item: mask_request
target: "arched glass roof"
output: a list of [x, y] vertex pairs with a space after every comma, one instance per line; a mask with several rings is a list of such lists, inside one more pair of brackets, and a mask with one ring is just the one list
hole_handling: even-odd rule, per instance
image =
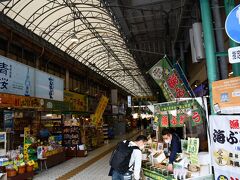
[[[77, 60], [84, 64], [112, 82], [123, 88], [133, 95], [140, 96], [150, 96], [152, 95], [151, 91], [144, 78], [133, 57], [130, 53], [122, 37], [116, 24], [114, 24], [109, 11], [101, 4], [101, 0], [12, 0], [0, 2], [0, 8], [1, 12], [14, 20], [68, 54]], [[76, 35], [78, 42], [73, 42], [72, 39], [73, 35]]]

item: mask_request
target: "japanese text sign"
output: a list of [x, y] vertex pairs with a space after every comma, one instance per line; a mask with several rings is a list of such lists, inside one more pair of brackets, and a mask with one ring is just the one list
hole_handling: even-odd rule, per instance
[[71, 110], [82, 111], [87, 111], [87, 104], [86, 97], [87, 96], [76, 93], [68, 91], [64, 91], [64, 101], [69, 103], [71, 107]]
[[224, 80], [216, 81], [212, 83], [213, 100], [213, 104], [218, 104], [222, 114], [229, 114], [236, 113], [240, 113], [240, 103], [239, 105], [240, 99], [240, 77], [236, 77], [228, 79]]
[[235, 63], [239, 63], [240, 61], [240, 46], [236, 47], [230, 48], [228, 50], [229, 61], [231, 64]]
[[240, 177], [240, 116], [236, 116], [230, 115], [232, 116], [223, 115], [225, 116], [215, 115], [211, 115], [210, 118], [210, 129], [211, 145], [211, 149], [212, 163], [214, 167], [215, 172], [215, 178], [216, 180], [220, 177], [227, 177], [227, 179], [230, 179], [234, 177]]
[[174, 100], [176, 98], [190, 97], [183, 83], [176, 70], [170, 66], [167, 59], [165, 58], [163, 58], [157, 63], [149, 70], [149, 73], [155, 81], [160, 87], [161, 88], [166, 99], [168, 101]]
[[[173, 102], [169, 103], [157, 104], [154, 105], [154, 113], [155, 115], [158, 119], [160, 127], [183, 127], [186, 120], [191, 120], [192, 127], [197, 125], [202, 124], [204, 117], [203, 111], [204, 111], [197, 101], [193, 100], [186, 100], [188, 101]], [[187, 115], [188, 113], [186, 112], [191, 111], [191, 115]]]
[[97, 124], [99, 123], [101, 119], [106, 107], [108, 102], [108, 98], [107, 97], [102, 95], [101, 99], [100, 100], [94, 115], [95, 119], [95, 122], [93, 123]]

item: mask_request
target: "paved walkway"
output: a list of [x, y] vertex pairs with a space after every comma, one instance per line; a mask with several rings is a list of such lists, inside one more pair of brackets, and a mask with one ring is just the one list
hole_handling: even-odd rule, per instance
[[54, 179], [63, 180], [69, 179], [80, 180], [108, 180], [112, 179], [107, 176], [109, 170], [109, 166], [108, 164], [111, 153], [114, 148], [119, 141], [124, 139], [128, 139], [135, 136], [139, 134], [141, 132], [135, 131], [131, 132], [131, 133], [121, 136], [110, 141], [110, 143], [103, 146], [90, 152], [89, 153], [87, 157], [79, 157], [73, 158], [60, 164], [49, 169], [35, 176], [34, 175], [34, 180], [56, 180]]

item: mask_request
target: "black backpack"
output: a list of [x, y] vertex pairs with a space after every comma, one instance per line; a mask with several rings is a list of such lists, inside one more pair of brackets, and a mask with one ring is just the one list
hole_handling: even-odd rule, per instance
[[129, 142], [131, 141], [121, 141], [123, 142], [119, 142], [116, 148], [113, 152], [110, 159], [109, 163], [112, 168], [118, 172], [122, 174], [126, 173], [129, 169], [130, 169], [129, 164], [131, 157], [131, 155], [134, 149], [138, 149], [141, 150], [136, 146], [129, 146]]

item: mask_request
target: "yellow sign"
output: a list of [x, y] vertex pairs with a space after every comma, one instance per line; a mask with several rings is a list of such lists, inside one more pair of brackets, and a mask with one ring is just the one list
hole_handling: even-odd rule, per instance
[[94, 120], [95, 118], [94, 123], [97, 125], [100, 121], [107, 105], [109, 99], [105, 96], [102, 95], [101, 99], [100, 100], [94, 115]]
[[71, 110], [80, 111], [87, 111], [87, 104], [86, 97], [87, 96], [76, 93], [68, 91], [64, 91], [64, 101], [69, 103], [71, 107]]
[[224, 80], [216, 81], [212, 83], [213, 102], [213, 104], [217, 105], [220, 109], [222, 111], [226, 111], [240, 107], [240, 77], [234, 77], [236, 78], [232, 78]]
[[28, 149], [31, 144], [30, 145], [28, 141], [27, 143], [27, 139], [29, 139], [30, 135], [30, 128], [29, 127], [25, 127], [24, 130], [24, 158], [25, 160], [29, 160], [29, 158]]

